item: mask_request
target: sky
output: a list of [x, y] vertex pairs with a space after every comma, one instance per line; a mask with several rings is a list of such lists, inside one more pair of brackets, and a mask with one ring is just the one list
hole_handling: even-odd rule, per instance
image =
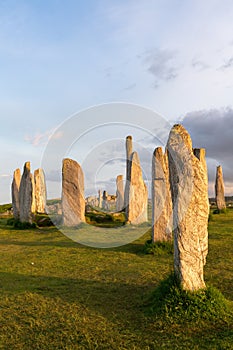
[[[40, 167], [47, 143], [52, 138], [62, 141], [62, 131], [60, 127], [72, 116], [93, 106], [118, 102], [140, 106], [159, 114], [172, 125], [177, 122], [182, 123], [190, 133], [194, 147], [206, 147], [209, 173], [209, 195], [213, 195], [216, 166], [222, 164], [225, 183], [226, 195], [233, 195], [233, 36], [233, 2], [229, 0], [145, 0], [105, 0], [69, 1], [53, 0], [44, 1], [34, 0], [1, 0], [0, 5], [0, 114], [1, 118], [0, 139], [0, 203], [11, 202], [10, 189], [14, 168], [23, 169], [23, 164], [30, 159], [32, 170]], [[98, 187], [115, 192], [115, 178], [119, 171], [124, 174], [124, 137], [132, 133], [144, 170], [144, 174], [149, 182], [150, 173], [149, 166], [153, 150], [158, 144], [152, 143], [150, 137], [133, 126], [113, 126], [114, 118], [109, 114], [108, 124], [88, 133], [65, 152], [83, 165], [86, 178], [86, 194], [94, 194]], [[55, 168], [52, 176], [48, 173], [48, 193], [50, 198], [59, 196], [59, 170]], [[85, 130], [87, 121], [80, 116], [77, 127]], [[92, 164], [96, 179], [91, 178], [88, 161]], [[98, 125], [99, 113], [94, 113], [92, 117]], [[91, 159], [90, 150], [94, 148], [94, 157], [96, 164]], [[106, 142], [111, 142], [111, 147], [104, 143], [104, 135], [108, 135]], [[118, 148], [112, 141], [119, 138]], [[142, 127], [146, 117], [141, 116]], [[111, 158], [113, 152], [115, 161]]]

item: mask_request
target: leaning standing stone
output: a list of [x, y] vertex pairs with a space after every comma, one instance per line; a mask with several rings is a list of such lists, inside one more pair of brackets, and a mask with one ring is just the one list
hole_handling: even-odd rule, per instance
[[21, 222], [25, 222], [32, 223], [32, 212], [33, 192], [33, 182], [34, 180], [32, 175], [30, 172], [30, 162], [26, 162], [24, 166], [24, 171], [21, 179], [19, 193], [20, 214], [20, 220]]
[[14, 172], [12, 184], [11, 190], [12, 196], [12, 201], [13, 215], [16, 220], [19, 220], [20, 216], [20, 212], [19, 197], [19, 191], [21, 178], [21, 174], [20, 169], [16, 169]]
[[205, 287], [204, 276], [204, 267], [208, 250], [208, 220], [209, 212], [208, 189], [208, 180], [204, 149], [192, 149], [192, 142], [190, 136], [183, 126], [179, 125], [175, 125], [171, 130], [167, 146], [169, 162], [169, 167], [171, 188], [173, 207], [174, 231], [174, 262], [175, 272], [184, 290], [194, 291]]
[[39, 168], [40, 169], [35, 170], [34, 174], [35, 188], [35, 196], [36, 212], [41, 213], [45, 213], [46, 203], [46, 187], [45, 178], [44, 174], [43, 169]]
[[221, 210], [226, 209], [226, 205], [224, 191], [224, 184], [222, 168], [221, 166], [218, 166], [216, 172], [216, 179], [215, 188], [216, 202], [218, 210]]
[[84, 177], [82, 169], [80, 165], [76, 161], [67, 158], [63, 160], [62, 177], [62, 203], [63, 221], [63, 225], [72, 227], [78, 225], [83, 222], [85, 222], [85, 208], [84, 185]]
[[137, 152], [133, 152], [131, 156], [130, 161], [131, 165], [130, 170], [128, 198], [126, 198], [126, 203], [128, 203], [126, 210], [126, 214], [127, 222], [133, 224], [140, 224], [147, 221], [147, 217], [148, 195], [148, 191], [145, 183], [143, 179], [142, 172], [139, 159]]
[[116, 181], [116, 185], [117, 189], [116, 194], [116, 211], [121, 211], [124, 207], [124, 192], [123, 179], [123, 175], [118, 175]]
[[167, 151], [164, 155], [162, 149], [163, 148], [159, 147], [155, 149], [152, 160], [152, 242], [161, 241], [167, 241], [172, 239], [172, 203], [170, 187], [169, 176], [168, 162]]

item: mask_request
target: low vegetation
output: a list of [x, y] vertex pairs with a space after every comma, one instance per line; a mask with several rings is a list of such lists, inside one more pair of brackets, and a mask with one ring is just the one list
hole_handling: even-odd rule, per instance
[[[95, 249], [73, 242], [63, 235], [54, 227], [41, 227], [18, 230], [11, 226], [7, 226], [7, 218], [0, 218], [1, 283], [0, 342], [0, 349], [70, 349], [146, 349], [233, 349], [233, 292], [232, 288], [233, 278], [232, 260], [233, 252], [233, 209], [225, 214], [212, 215], [209, 224], [209, 252], [205, 269], [205, 279], [208, 289], [192, 294], [181, 291], [173, 277], [173, 255], [166, 245], [151, 245], [149, 231], [138, 240], [119, 248]], [[153, 252], [145, 251], [146, 247]]]

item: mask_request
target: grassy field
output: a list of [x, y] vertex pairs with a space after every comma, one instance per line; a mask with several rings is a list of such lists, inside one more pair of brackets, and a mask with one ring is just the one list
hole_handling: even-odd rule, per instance
[[53, 227], [29, 230], [16, 230], [6, 226], [6, 219], [0, 219], [0, 285], [1, 289], [0, 316], [0, 349], [133, 349], [233, 349], [233, 209], [226, 214], [213, 215], [209, 225], [209, 251], [205, 273], [205, 279], [208, 285], [216, 287], [227, 299], [231, 314], [220, 318], [206, 318], [189, 321], [185, 319], [168, 319], [162, 314], [151, 313], [148, 308], [148, 301], [160, 282], [166, 279], [173, 269], [173, 256], [169, 250], [159, 250], [153, 255], [145, 254], [144, 244], [149, 237], [149, 232], [133, 243], [118, 248], [96, 249], [80, 245], [70, 240]]

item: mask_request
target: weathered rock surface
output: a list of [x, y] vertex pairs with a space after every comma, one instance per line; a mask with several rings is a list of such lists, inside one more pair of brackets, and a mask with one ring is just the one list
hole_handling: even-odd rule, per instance
[[117, 186], [116, 195], [116, 211], [121, 211], [124, 207], [124, 188], [123, 179], [123, 175], [118, 175], [116, 179], [116, 188]]
[[34, 174], [35, 188], [35, 211], [39, 213], [45, 213], [47, 196], [46, 193], [46, 185], [45, 178], [44, 174], [43, 169], [39, 168], [40, 169], [35, 170]]
[[62, 175], [62, 203], [63, 221], [63, 225], [72, 227], [78, 225], [83, 222], [85, 222], [85, 208], [84, 185], [84, 177], [82, 169], [80, 165], [75, 161], [71, 159], [67, 158], [63, 160]]
[[34, 180], [32, 175], [30, 171], [30, 162], [26, 162], [24, 166], [24, 169], [20, 184], [19, 195], [20, 216], [20, 220], [21, 222], [25, 222], [32, 223], [32, 213], [33, 193], [33, 182]]
[[128, 223], [135, 224], [140, 224], [147, 221], [148, 217], [147, 218], [148, 195], [148, 191], [143, 179], [142, 172], [139, 159], [137, 152], [133, 152], [130, 159], [131, 166], [130, 167], [129, 180], [130, 178], [129, 185], [128, 198], [126, 198], [126, 203], [128, 203], [126, 210], [126, 216]]
[[152, 242], [161, 241], [167, 241], [172, 239], [172, 225], [173, 221], [171, 192], [170, 187], [168, 162], [167, 151], [164, 155], [162, 149], [163, 148], [159, 147], [155, 149], [152, 159]]
[[20, 216], [20, 212], [19, 195], [19, 191], [21, 178], [21, 174], [20, 169], [16, 169], [14, 172], [12, 184], [11, 188], [12, 200], [13, 215], [16, 220], [19, 220]]
[[225, 196], [224, 191], [225, 193], [224, 184], [222, 168], [221, 166], [218, 166], [216, 172], [216, 181], [215, 186], [216, 204], [218, 209], [221, 210], [226, 208]]
[[205, 149], [199, 149], [193, 151], [191, 137], [182, 125], [175, 125], [170, 132], [169, 139], [167, 145], [169, 164], [170, 179], [173, 207], [174, 233], [174, 262], [175, 272], [181, 283], [182, 289], [193, 291], [203, 288], [205, 288], [204, 275], [203, 269], [206, 262], [206, 256], [208, 252], [208, 219], [209, 211], [207, 170], [205, 158]]

